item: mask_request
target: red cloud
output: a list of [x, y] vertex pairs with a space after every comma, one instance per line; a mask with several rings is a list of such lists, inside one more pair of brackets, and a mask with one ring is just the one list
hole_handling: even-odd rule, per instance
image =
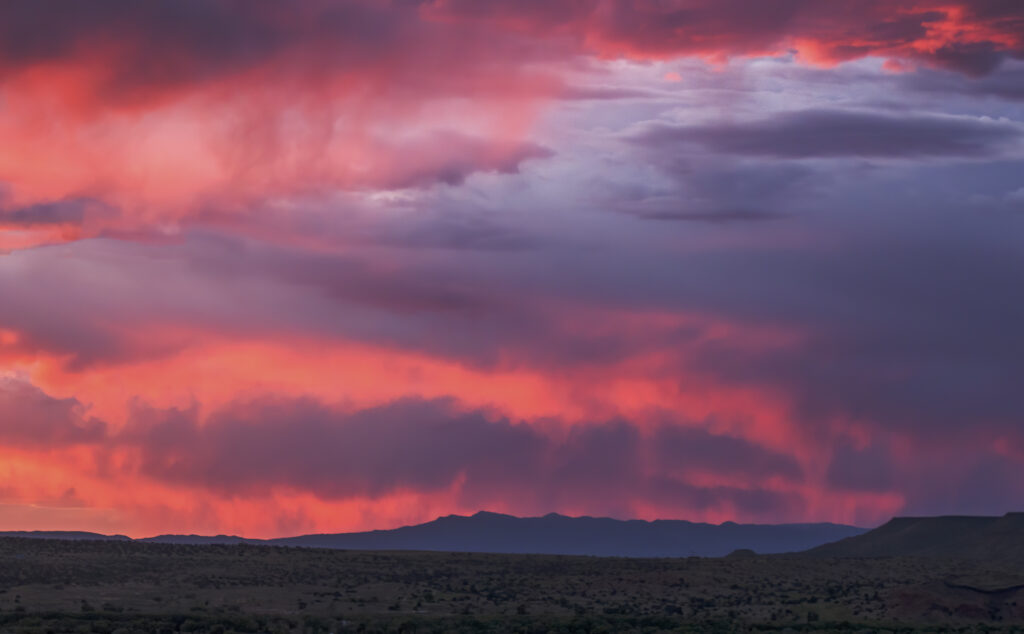
[[579, 0], [564, 3], [514, 2], [507, 0], [431, 0], [424, 5], [423, 14], [435, 19], [484, 23], [507, 29], [572, 39], [582, 53], [639, 59], [667, 59], [689, 55], [721, 60], [733, 56], [771, 55], [793, 50], [814, 63], [832, 64], [868, 56], [881, 56], [952, 68], [975, 75], [991, 70], [1003, 54], [1024, 55], [1024, 16], [1018, 4], [1001, 0], [839, 0], [827, 3], [810, 0], [680, 0]]
[[[108, 229], [133, 230], [209, 209], [300, 192], [337, 189], [400, 188], [459, 183], [475, 172], [515, 173], [524, 160], [547, 157], [551, 152], [527, 140], [526, 133], [541, 101], [564, 89], [552, 71], [530, 68], [531, 59], [551, 59], [542, 47], [530, 47], [517, 34], [478, 34], [472, 26], [427, 22], [407, 7], [372, 1], [310, 2], [286, 7], [277, 2], [191, 1], [128, 2], [109, 0], [86, 4], [53, 0], [32, 5], [0, 5], [0, 182], [9, 184], [11, 198], [0, 212], [0, 225], [11, 211], [67, 199], [99, 198], [120, 213], [80, 217], [81, 235], [95, 235]], [[38, 228], [18, 230], [33, 235], [6, 239], [11, 247], [60, 237]]]
[[[197, 409], [134, 408], [127, 423], [116, 430], [86, 415], [76, 399], [55, 399], [20, 379], [0, 381], [0, 435], [6, 453], [15, 448], [65, 453], [87, 447], [94, 449], [95, 465], [76, 465], [89, 477], [131, 479], [135, 488], [170, 487], [223, 498], [260, 498], [277, 489], [336, 502], [385, 498], [404, 493], [427, 499], [437, 495], [455, 495], [460, 508], [484, 507], [512, 499], [521, 512], [536, 512], [545, 508], [588, 507], [592, 512], [630, 514], [646, 505], [698, 514], [719, 513], [749, 517], [800, 512], [801, 467], [793, 457], [737, 437], [716, 433], [704, 422], [661, 420], [649, 429], [629, 420], [593, 421], [569, 426], [554, 420], [513, 421], [499, 415], [465, 408], [452, 398], [429, 400], [407, 398], [361, 409], [329, 407], [314, 400], [270, 398], [231, 404], [202, 418]], [[36, 428], [24, 429], [15, 424], [17, 414], [29, 417]], [[94, 489], [80, 483], [78, 487], [88, 496]], [[710, 475], [708, 483], [692, 483]]]
[[796, 51], [802, 58], [825, 65], [876, 54], [901, 65], [924, 63], [980, 74], [992, 69], [1004, 56], [1024, 53], [1024, 17], [1015, 3], [975, 0], [850, 0], [826, 3], [807, 0], [674, 0], [670, 1], [574, 0], [568, 2], [435, 0], [416, 3], [379, 0], [314, 0], [290, 6], [264, 0], [155, 0], [151, 2], [46, 0], [0, 5], [0, 182], [10, 186], [15, 207], [86, 197], [100, 199], [120, 212], [82, 217], [78, 231], [35, 228], [7, 232], [0, 248], [142, 228], [198, 212], [270, 197], [324, 189], [403, 188], [458, 182], [476, 172], [515, 172], [523, 161], [549, 154], [527, 138], [534, 118], [546, 101], [571, 95], [562, 74], [581, 56], [646, 60], [693, 56], [715, 59]]

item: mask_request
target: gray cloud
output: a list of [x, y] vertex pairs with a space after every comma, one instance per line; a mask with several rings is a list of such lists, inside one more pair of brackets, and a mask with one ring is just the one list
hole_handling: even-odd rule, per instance
[[893, 490], [898, 485], [892, 464], [893, 459], [889, 452], [882, 445], [872, 445], [863, 449], [857, 449], [845, 443], [841, 443], [836, 446], [826, 474], [826, 482], [834, 488], [858, 491], [881, 492]]
[[[492, 500], [498, 495], [540, 507], [577, 502], [598, 504], [602, 495], [609, 495], [618, 504], [628, 500], [656, 499], [668, 503], [673, 491], [687, 491], [691, 500], [702, 499], [701, 509], [723, 503], [725, 497], [686, 483], [686, 470], [693, 468], [760, 479], [775, 476], [798, 481], [803, 473], [793, 458], [765, 449], [745, 440], [712, 434], [701, 427], [662, 423], [651, 436], [627, 421], [579, 424], [566, 431], [553, 422], [519, 422], [459, 408], [454, 400], [405, 400], [354, 412], [339, 412], [309, 400], [268, 400], [239, 404], [215, 413], [200, 425], [195, 411], [140, 410], [118, 442], [140, 448], [142, 471], [153, 478], [234, 493], [261, 491], [276, 485], [310, 491], [324, 497], [377, 496], [398, 490], [432, 491], [447, 488], [459, 479], [469, 500]], [[721, 488], [727, 498], [759, 497], [759, 491]], [[658, 459], [650, 465], [644, 457], [654, 452]]]
[[12, 378], [0, 378], [0, 444], [10, 447], [38, 449], [58, 448], [75, 445], [91, 444], [103, 441], [108, 433], [106, 423], [88, 415], [81, 403], [75, 399], [59, 399], [53, 398], [26, 381]]
[[632, 142], [659, 152], [682, 152], [686, 144], [694, 144], [715, 152], [742, 156], [796, 159], [857, 157], [872, 158], [973, 157], [993, 156], [1013, 147], [1023, 137], [1020, 127], [1013, 123], [975, 118], [914, 114], [901, 114], [820, 109], [780, 113], [764, 119], [731, 123], [708, 123], [693, 125], [677, 125], [666, 123], [650, 123], [631, 137]]
[[523, 510], [583, 505], [602, 513], [628, 502], [649, 501], [680, 508], [710, 508], [732, 503], [743, 513], [767, 515], [800, 503], [794, 496], [753, 488], [696, 486], [687, 482], [688, 470], [743, 476], [753, 483], [772, 476], [799, 482], [804, 474], [793, 458], [742, 439], [710, 433], [701, 423], [661, 422], [651, 434], [624, 420], [566, 426], [554, 421], [515, 422], [485, 412], [461, 408], [454, 399], [407, 399], [356, 411], [339, 411], [309, 399], [268, 399], [232, 404], [201, 421], [198, 410], [135, 408], [125, 429], [114, 431], [101, 421], [87, 417], [81, 405], [73, 399], [54, 399], [23, 380], [7, 379], [0, 384], [0, 443], [34, 449], [56, 449], [83, 444], [138, 451], [136, 464], [141, 474], [162, 482], [208, 489], [228, 495], [261, 495], [273, 487], [287, 487], [330, 499], [384, 495], [397, 491], [429, 492], [446, 489], [460, 481], [465, 503], [486, 505], [496, 499], [518, 500]]
[[899, 85], [915, 91], [937, 95], [957, 94], [974, 97], [990, 97], [1012, 101], [1024, 101], [1024, 65], [1017, 63], [1001, 69], [997, 72], [984, 77], [976, 78], [965, 77], [959, 74], [934, 71], [922, 71], [899, 77]]

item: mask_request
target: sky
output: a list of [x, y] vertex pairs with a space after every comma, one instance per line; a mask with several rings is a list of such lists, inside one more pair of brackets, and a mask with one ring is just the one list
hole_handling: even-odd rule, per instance
[[880, 523], [894, 515], [997, 514], [1024, 509], [1024, 9], [1019, 0], [454, 0], [38, 0], [0, 3], [0, 528], [85, 530], [143, 536], [161, 533], [229, 533], [260, 537], [387, 528], [480, 510], [702, 521]]

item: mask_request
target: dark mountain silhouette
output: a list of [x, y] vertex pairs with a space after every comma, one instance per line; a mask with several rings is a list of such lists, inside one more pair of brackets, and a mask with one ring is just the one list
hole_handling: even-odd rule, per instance
[[269, 543], [265, 540], [253, 539], [249, 539], [237, 536], [221, 535], [211, 536], [166, 534], [147, 538], [142, 538], [134, 541], [173, 544], [198, 545], [211, 545], [257, 544]]
[[127, 541], [131, 541], [129, 537], [122, 535], [106, 535], [97, 533], [74, 531], [4, 531], [0, 533], [0, 537], [14, 537], [44, 539], [79, 540]]
[[1024, 513], [1009, 513], [1001, 517], [955, 516], [929, 517], [904, 517], [894, 518], [882, 526], [868, 532], [814, 548], [806, 554], [814, 556], [837, 557], [938, 556], [977, 559], [996, 559], [1024, 561]]
[[739, 549], [748, 549], [762, 554], [799, 551], [864, 532], [861, 528], [826, 523], [812, 524], [759, 525], [728, 522], [718, 525], [677, 520], [625, 521], [606, 518], [581, 517], [573, 518], [551, 513], [542, 517], [524, 518], [481, 511], [471, 517], [452, 515], [419, 525], [357, 533], [321, 534], [266, 540], [253, 540], [230, 536], [213, 537], [166, 535], [142, 540], [166, 543], [191, 544], [219, 543], [223, 544], [244, 543], [358, 550], [416, 550], [509, 553], [560, 554], [638, 557], [702, 556], [709, 557], [724, 556]]

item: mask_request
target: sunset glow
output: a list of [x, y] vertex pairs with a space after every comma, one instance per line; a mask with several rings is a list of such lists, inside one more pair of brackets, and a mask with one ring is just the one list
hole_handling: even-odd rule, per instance
[[895, 514], [1005, 513], [1024, 497], [1024, 7], [1001, 0], [311, 0], [286, 4], [270, 0], [43, 0], [0, 4], [0, 523], [3, 529], [66, 529], [128, 534], [225, 533], [259, 537], [386, 528], [477, 510], [712, 521], [879, 523]]

